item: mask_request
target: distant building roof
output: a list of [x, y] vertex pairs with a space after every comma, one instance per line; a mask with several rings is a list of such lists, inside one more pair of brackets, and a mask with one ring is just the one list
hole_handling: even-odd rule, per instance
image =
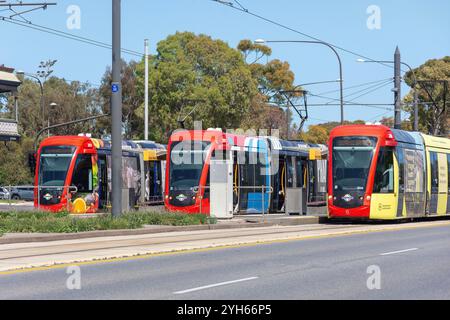
[[12, 68], [5, 67], [4, 65], [0, 65], [0, 93], [15, 92], [16, 92], [18, 87], [20, 86], [21, 82], [16, 76], [14, 73], [14, 69]]
[[21, 138], [18, 132], [18, 126], [16, 122], [10, 120], [0, 119], [0, 141], [17, 141]]

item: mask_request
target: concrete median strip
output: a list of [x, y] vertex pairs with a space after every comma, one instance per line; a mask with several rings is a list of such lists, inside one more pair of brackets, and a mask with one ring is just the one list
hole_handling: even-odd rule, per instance
[[450, 221], [433, 221], [429, 222], [411, 223], [399, 225], [329, 225], [275, 226], [256, 228], [249, 228], [185, 231], [177, 231], [166, 233], [114, 236], [54, 241], [48, 242], [14, 243], [0, 245], [0, 274], [37, 270], [42, 270], [76, 264], [81, 265], [143, 258], [180, 253], [196, 252], [287, 241], [312, 239], [317, 238], [377, 232], [450, 225]]
[[257, 216], [238, 217], [232, 221], [223, 221], [217, 224], [201, 225], [174, 226], [160, 225], [144, 226], [144, 228], [123, 230], [103, 230], [75, 233], [35, 234], [23, 234], [19, 233], [15, 234], [6, 234], [0, 238], [0, 245], [5, 244], [20, 243], [43, 242], [102, 237], [116, 236], [137, 235], [185, 231], [214, 230], [234, 229], [245, 228], [254, 228], [274, 226], [283, 226], [306, 225], [318, 224], [323, 218], [316, 216], [296, 216], [272, 215], [269, 217]]

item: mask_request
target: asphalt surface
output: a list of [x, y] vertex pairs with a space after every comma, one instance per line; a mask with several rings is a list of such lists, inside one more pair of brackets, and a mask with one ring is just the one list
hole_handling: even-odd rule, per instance
[[[450, 299], [450, 226], [432, 227], [321, 238], [197, 252], [87, 265], [80, 266], [81, 289], [69, 290], [66, 283], [71, 275], [67, 273], [67, 268], [61, 268], [4, 275], [0, 275], [0, 299], [174, 299], [178, 300], [201, 299], [391, 299]], [[374, 277], [370, 270], [380, 270], [380, 289], [368, 289], [367, 282]]]
[[33, 202], [21, 202], [19, 203], [15, 203], [12, 205], [7, 204], [9, 203], [0, 203], [0, 212], [13, 211], [33, 211], [34, 209]]

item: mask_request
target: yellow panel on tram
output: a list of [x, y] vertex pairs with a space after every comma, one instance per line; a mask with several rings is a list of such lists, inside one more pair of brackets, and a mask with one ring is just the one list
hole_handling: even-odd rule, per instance
[[[393, 174], [394, 188], [394, 192], [390, 193], [373, 193], [370, 204], [370, 219], [377, 219], [390, 220], [397, 219], [398, 196], [399, 190], [399, 179], [398, 175], [399, 171], [399, 166], [397, 158], [395, 154], [393, 154], [393, 158], [394, 170]], [[406, 214], [405, 209], [402, 215]]]
[[437, 215], [445, 215], [447, 210], [448, 175], [447, 160], [447, 154], [442, 153], [438, 153], [438, 160], [439, 176], [438, 199]]

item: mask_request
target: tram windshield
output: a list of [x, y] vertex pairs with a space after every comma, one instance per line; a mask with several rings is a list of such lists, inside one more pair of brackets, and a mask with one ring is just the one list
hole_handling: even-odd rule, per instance
[[333, 172], [333, 187], [335, 191], [363, 191], [366, 189], [367, 181], [372, 160], [377, 141], [377, 138], [373, 137], [368, 137], [352, 136], [350, 137], [338, 137], [333, 140], [332, 160]]
[[72, 146], [49, 146], [47, 147], [43, 147], [41, 153], [40, 157], [39, 176], [39, 186], [54, 186], [58, 187], [64, 185], [69, 167], [74, 153], [76, 148]]
[[171, 147], [170, 164], [170, 191], [179, 190], [193, 190], [196, 186], [198, 188], [205, 161], [206, 154], [211, 145], [210, 142], [200, 141], [188, 141], [184, 142], [174, 142]]

